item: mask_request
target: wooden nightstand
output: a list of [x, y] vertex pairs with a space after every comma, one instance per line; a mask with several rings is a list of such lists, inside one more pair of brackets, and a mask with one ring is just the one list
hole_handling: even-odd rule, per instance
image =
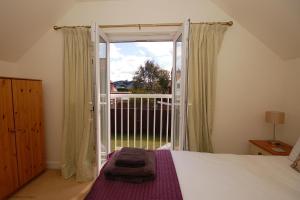
[[[291, 146], [280, 141], [277, 142], [281, 145], [273, 145], [267, 140], [249, 140], [250, 144], [250, 154], [255, 155], [274, 155], [287, 156], [289, 155], [291, 150], [292, 150], [292, 146]], [[276, 151], [276, 148], [280, 148], [278, 149], [283, 151], [282, 152], [278, 151]]]

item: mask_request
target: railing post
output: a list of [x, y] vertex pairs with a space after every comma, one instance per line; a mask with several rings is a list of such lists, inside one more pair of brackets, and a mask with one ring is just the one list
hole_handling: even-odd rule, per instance
[[142, 148], [142, 114], [143, 110], [142, 106], [143, 102], [143, 100], [142, 102], [143, 98], [141, 98], [140, 107], [140, 148]]
[[147, 98], [147, 149], [149, 149], [149, 98]]
[[130, 144], [129, 131], [129, 118], [130, 114], [129, 116], [130, 110], [129, 111], [130, 107], [129, 106], [130, 102], [130, 98], [128, 98], [127, 107], [127, 145], [129, 148]]
[[136, 147], [136, 98], [134, 98], [134, 147]]
[[161, 97], [160, 101], [161, 99], [160, 113], [160, 146], [162, 146], [162, 122], [163, 112], [162, 114], [163, 108], [163, 102]]
[[170, 101], [169, 103], [170, 98], [167, 98], [167, 115], [166, 130], [166, 145], [168, 143], [168, 139], [169, 129], [169, 109], [170, 105], [169, 107]]
[[115, 129], [115, 136], [114, 141], [115, 139], [115, 146], [114, 144], [115, 148], [116, 151], [117, 147], [117, 98], [116, 96], [114, 100], [116, 101], [114, 101], [115, 105], [114, 104], [115, 112], [115, 117], [114, 115], [115, 121], [115, 127], [114, 125]]
[[154, 110], [153, 125], [153, 149], [156, 149], [156, 143], [155, 145], [156, 141], [155, 143], [156, 129], [156, 98], [154, 98]]
[[123, 98], [121, 98], [121, 147], [123, 147]]

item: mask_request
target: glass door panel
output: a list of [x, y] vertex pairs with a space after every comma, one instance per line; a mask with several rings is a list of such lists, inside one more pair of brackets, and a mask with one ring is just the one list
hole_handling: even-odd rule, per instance
[[180, 99], [181, 91], [180, 93], [181, 87], [181, 78], [182, 62], [181, 64], [182, 57], [181, 52], [182, 54], [182, 34], [180, 34], [174, 43], [174, 57], [175, 55], [174, 61], [174, 65], [173, 72], [174, 70], [173, 77], [173, 93], [174, 109], [173, 114], [174, 112], [173, 125], [173, 135], [174, 133], [173, 140], [173, 146], [174, 150], [179, 150], [179, 142], [180, 122]]
[[109, 79], [109, 43], [104, 33], [99, 29], [97, 24], [93, 24], [91, 32], [91, 36], [93, 43], [93, 48], [92, 53], [94, 72], [94, 100], [93, 104], [94, 110], [95, 132], [96, 140], [97, 171], [98, 174], [107, 157], [107, 155], [110, 151], [110, 123], [109, 119], [110, 111], [110, 103]]
[[174, 43], [174, 51], [173, 57], [174, 55], [174, 61], [172, 73], [173, 94], [172, 115], [173, 122], [172, 125], [172, 134], [173, 132], [172, 146], [174, 150], [183, 150], [184, 148], [186, 128], [187, 100], [186, 86], [187, 78], [187, 63], [188, 47], [189, 21], [187, 20], [180, 29], [175, 37], [173, 41]]
[[107, 155], [110, 151], [109, 142], [110, 129], [109, 128], [109, 92], [108, 88], [109, 84], [109, 75], [108, 70], [109, 72], [108, 63], [108, 41], [103, 38], [103, 36], [99, 35], [99, 53], [100, 75], [100, 124], [101, 156], [101, 164], [103, 164], [106, 160]]

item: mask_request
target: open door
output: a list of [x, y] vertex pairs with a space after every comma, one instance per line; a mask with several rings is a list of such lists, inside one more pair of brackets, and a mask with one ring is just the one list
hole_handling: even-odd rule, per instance
[[94, 77], [94, 112], [96, 140], [97, 169], [97, 173], [99, 173], [102, 166], [106, 160], [108, 153], [110, 153], [110, 97], [109, 58], [109, 43], [108, 39], [104, 33], [102, 32], [97, 24], [93, 24], [91, 32], [91, 35], [93, 43], [93, 55]]
[[178, 32], [175, 36], [173, 42], [173, 58], [172, 81], [173, 99], [172, 104], [172, 148], [175, 150], [184, 150], [186, 128], [187, 112], [187, 78], [188, 56], [188, 49], [189, 33], [190, 21], [188, 18], [183, 24]]

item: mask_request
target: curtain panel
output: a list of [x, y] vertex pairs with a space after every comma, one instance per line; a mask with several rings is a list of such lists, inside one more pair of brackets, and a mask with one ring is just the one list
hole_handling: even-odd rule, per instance
[[62, 174], [65, 179], [75, 175], [77, 181], [85, 181], [92, 180], [95, 176], [95, 138], [93, 128], [93, 114], [91, 110], [92, 94], [92, 68], [90, 47], [91, 43], [90, 33], [89, 29], [83, 28], [63, 28], [64, 46], [64, 110], [64, 120], [62, 144]]
[[188, 69], [188, 103], [187, 126], [187, 149], [191, 151], [208, 152], [213, 152], [211, 138], [213, 122], [215, 95], [215, 79], [217, 63], [217, 56], [221, 46], [225, 32], [228, 26], [219, 24], [207, 25], [209, 24], [192, 24], [190, 28], [189, 48]]

